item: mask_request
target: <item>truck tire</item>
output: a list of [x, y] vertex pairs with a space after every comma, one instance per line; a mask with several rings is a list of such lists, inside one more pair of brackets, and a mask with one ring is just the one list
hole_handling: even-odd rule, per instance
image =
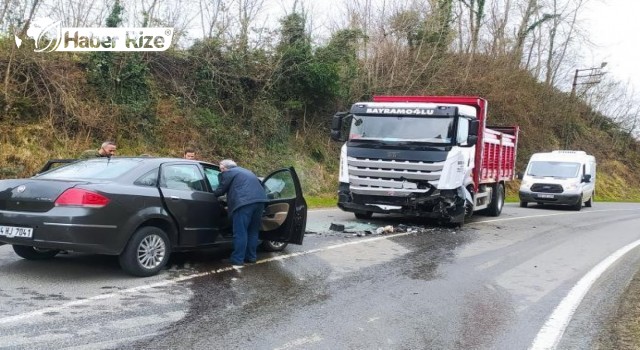
[[504, 204], [504, 188], [502, 184], [498, 183], [493, 188], [491, 197], [491, 201], [486, 211], [487, 215], [496, 217], [500, 215]]
[[585, 207], [592, 207], [593, 199], [593, 194], [585, 203]]
[[520, 201], [520, 207], [525, 208], [528, 206], [528, 202], [522, 201]]
[[371, 218], [373, 213], [369, 211], [362, 213], [354, 213], [355, 217], [358, 219], [360, 219], [367, 220]]
[[152, 226], [146, 226], [138, 229], [133, 235], [124, 250], [119, 257], [119, 261], [122, 269], [126, 272], [132, 275], [142, 277], [148, 277], [156, 274], [165, 266], [168, 261], [171, 250], [170, 247], [170, 242], [167, 235], [162, 229]]
[[37, 247], [18, 245], [13, 245], [13, 249], [16, 254], [25, 259], [30, 260], [45, 260], [50, 259], [56, 256], [61, 250], [52, 249], [36, 248]]

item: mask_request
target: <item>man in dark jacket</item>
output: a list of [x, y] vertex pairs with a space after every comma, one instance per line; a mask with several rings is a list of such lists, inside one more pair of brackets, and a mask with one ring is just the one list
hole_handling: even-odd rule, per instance
[[257, 256], [258, 237], [261, 224], [261, 219], [267, 199], [265, 191], [258, 177], [250, 171], [238, 166], [233, 160], [225, 159], [220, 164], [219, 185], [214, 194], [219, 197], [227, 193], [227, 203], [228, 211], [231, 215], [233, 224], [233, 242], [234, 250], [229, 260], [232, 265], [243, 265], [244, 262], [255, 263]]

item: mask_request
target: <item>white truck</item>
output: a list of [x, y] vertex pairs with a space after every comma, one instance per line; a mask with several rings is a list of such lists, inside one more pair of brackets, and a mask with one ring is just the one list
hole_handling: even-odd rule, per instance
[[550, 152], [533, 154], [530, 159], [525, 172], [522, 176], [519, 192], [520, 206], [525, 207], [531, 202], [541, 205], [546, 204], [569, 205], [575, 210], [581, 210], [583, 204], [588, 207], [592, 206], [595, 193], [596, 173], [596, 158], [583, 151], [563, 150], [557, 150]]
[[375, 96], [372, 102], [360, 102], [353, 104], [349, 112], [336, 113], [332, 122], [332, 140], [345, 142], [341, 149], [339, 177], [338, 206], [345, 211], [353, 212], [358, 219], [369, 219], [373, 213], [398, 214], [434, 218], [446, 224], [461, 225], [473, 212], [481, 210], [492, 216], [500, 215], [504, 203], [505, 182], [514, 179], [518, 133], [519, 127], [486, 127], [487, 100], [474, 96]]

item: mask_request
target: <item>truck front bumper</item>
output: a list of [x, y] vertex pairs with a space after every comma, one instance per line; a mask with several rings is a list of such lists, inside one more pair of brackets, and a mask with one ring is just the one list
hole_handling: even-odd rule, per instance
[[452, 190], [442, 191], [421, 197], [391, 197], [356, 195], [352, 194], [349, 190], [348, 184], [341, 183], [338, 198], [338, 207], [344, 211], [358, 213], [366, 213], [399, 214], [407, 216], [412, 216], [430, 218], [442, 218], [449, 219], [453, 222], [460, 222], [463, 218], [465, 214], [464, 199], [464, 194], [457, 190]]

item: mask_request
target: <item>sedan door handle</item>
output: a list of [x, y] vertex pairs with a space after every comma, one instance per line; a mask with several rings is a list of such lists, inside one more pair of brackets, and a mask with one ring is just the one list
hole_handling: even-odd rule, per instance
[[181, 198], [177, 196], [170, 196], [170, 199], [174, 200], [178, 200]]

